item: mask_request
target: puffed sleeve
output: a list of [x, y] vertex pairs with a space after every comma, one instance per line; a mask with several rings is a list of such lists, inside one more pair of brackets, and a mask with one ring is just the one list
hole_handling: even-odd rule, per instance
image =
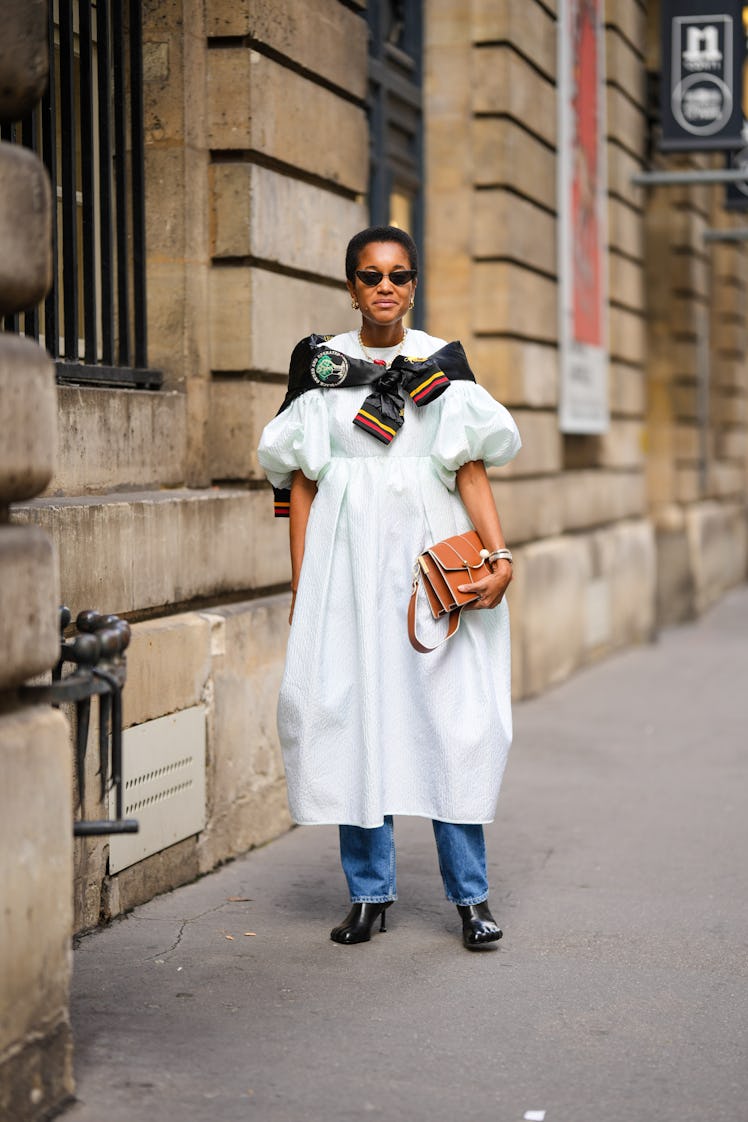
[[484, 388], [475, 383], [454, 381], [440, 398], [441, 414], [431, 453], [432, 459], [440, 476], [447, 487], [454, 490], [455, 472], [468, 461], [483, 461], [487, 467], [500, 466], [514, 458], [522, 445], [517, 427], [507, 409], [493, 398]]
[[327, 408], [321, 391], [312, 390], [295, 399], [290, 406], [266, 425], [263, 431], [258, 448], [258, 459], [270, 483], [276, 488], [290, 488], [292, 473], [299, 468], [308, 479], [317, 480], [320, 474], [330, 461], [330, 440]]

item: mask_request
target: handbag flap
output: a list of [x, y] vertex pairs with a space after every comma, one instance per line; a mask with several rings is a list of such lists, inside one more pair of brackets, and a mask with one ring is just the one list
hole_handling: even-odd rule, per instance
[[453, 571], [481, 568], [485, 563], [485, 559], [480, 556], [481, 545], [479, 537], [475, 531], [470, 532], [440, 541], [426, 551], [427, 556], [431, 557], [442, 570]]

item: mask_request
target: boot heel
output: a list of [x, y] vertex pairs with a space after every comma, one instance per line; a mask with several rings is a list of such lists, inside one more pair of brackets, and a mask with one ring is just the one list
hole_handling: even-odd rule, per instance
[[389, 900], [384, 902], [358, 902], [353, 904], [349, 913], [343, 923], [332, 930], [330, 934], [331, 939], [337, 943], [350, 944], [365, 942], [370, 940], [372, 928], [379, 917], [380, 921], [379, 932], [386, 932], [385, 913], [393, 901]]

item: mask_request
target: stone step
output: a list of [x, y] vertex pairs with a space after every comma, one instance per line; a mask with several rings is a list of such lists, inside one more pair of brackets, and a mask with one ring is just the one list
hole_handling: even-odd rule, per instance
[[104, 495], [37, 499], [11, 508], [13, 522], [38, 525], [48, 532], [58, 548], [62, 599], [74, 613], [89, 607], [119, 614], [161, 609], [238, 592], [243, 593], [284, 584], [290, 577], [286, 523], [273, 521], [272, 492], [267, 489], [213, 488], [130, 492]]

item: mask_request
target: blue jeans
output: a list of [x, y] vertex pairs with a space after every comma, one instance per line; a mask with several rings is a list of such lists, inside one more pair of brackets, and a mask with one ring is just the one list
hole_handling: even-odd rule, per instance
[[[352, 902], [384, 902], [396, 899], [396, 860], [392, 816], [386, 816], [382, 827], [371, 828], [343, 825], [339, 826], [341, 859]], [[481, 825], [448, 823], [434, 820], [433, 826], [442, 878], [447, 899], [456, 905], [471, 905], [484, 901], [488, 895], [488, 887], [484, 833]]]

